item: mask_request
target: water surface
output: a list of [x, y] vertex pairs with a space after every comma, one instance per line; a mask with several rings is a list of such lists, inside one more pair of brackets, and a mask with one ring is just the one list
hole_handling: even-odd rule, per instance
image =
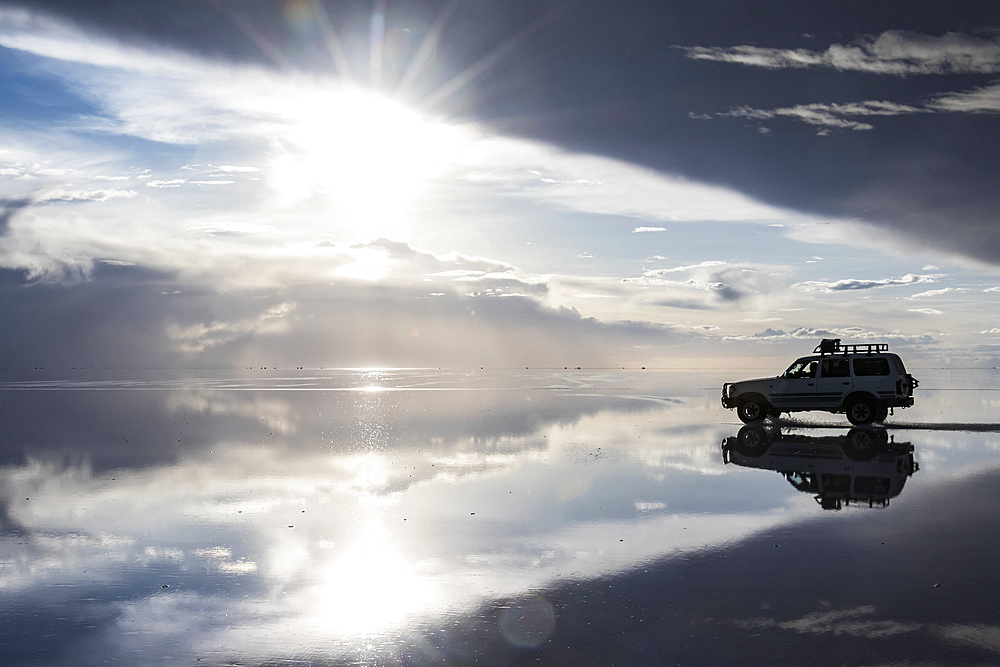
[[1000, 579], [993, 565], [1000, 535], [998, 373], [912, 369], [921, 380], [916, 406], [891, 416], [886, 429], [852, 432], [843, 417], [810, 413], [752, 434], [718, 403], [723, 375], [643, 370], [260, 370], [159, 372], [40, 371], [9, 374], [0, 385], [0, 654], [5, 664], [127, 663], [182, 664], [535, 662], [591, 664], [794, 663], [806, 653], [814, 664], [987, 663], [1000, 659]]

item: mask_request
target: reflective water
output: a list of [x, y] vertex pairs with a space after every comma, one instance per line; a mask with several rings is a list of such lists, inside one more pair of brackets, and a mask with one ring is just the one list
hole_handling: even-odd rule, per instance
[[814, 413], [761, 430], [746, 429], [718, 403], [721, 382], [741, 376], [653, 371], [254, 370], [140, 375], [76, 370], [8, 375], [0, 385], [0, 659], [3, 664], [166, 664], [357, 663], [762, 664], [775, 662], [825, 664], [984, 664], [1000, 660], [1000, 575], [994, 565], [1000, 540], [1000, 372], [911, 369], [922, 380], [915, 407], [892, 416], [887, 428], [851, 432], [844, 418]]

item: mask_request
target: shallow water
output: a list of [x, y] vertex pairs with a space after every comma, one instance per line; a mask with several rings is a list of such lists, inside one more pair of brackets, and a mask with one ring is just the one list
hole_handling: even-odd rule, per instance
[[718, 403], [723, 375], [643, 370], [259, 370], [138, 374], [73, 370], [7, 375], [0, 384], [0, 657], [5, 664], [135, 663], [166, 664], [543, 662], [587, 664], [796, 663], [806, 654], [812, 664], [987, 663], [1000, 659], [1000, 577], [993, 566], [1000, 535], [1000, 372], [911, 369], [921, 380], [914, 408], [896, 412], [884, 430], [852, 432], [842, 416], [809, 413], [751, 433]]

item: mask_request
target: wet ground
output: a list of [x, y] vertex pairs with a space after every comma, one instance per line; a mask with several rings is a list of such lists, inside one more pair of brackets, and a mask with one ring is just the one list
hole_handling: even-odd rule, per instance
[[256, 370], [145, 374], [75, 370], [8, 374], [0, 385], [0, 659], [3, 664], [125, 664], [775, 664], [990, 664], [1000, 661], [1000, 571], [1000, 371], [911, 369], [921, 381], [914, 408], [896, 412], [883, 428], [851, 430], [844, 417], [811, 413], [759, 429], [746, 428], [718, 403], [721, 383], [741, 375], [652, 370]]

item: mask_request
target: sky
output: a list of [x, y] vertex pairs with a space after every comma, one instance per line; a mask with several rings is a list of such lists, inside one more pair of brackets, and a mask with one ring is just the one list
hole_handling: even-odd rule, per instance
[[633, 2], [217, 0], [213, 2], [82, 3], [51, 0], [0, 4], [0, 368], [374, 367], [668, 367], [781, 359], [811, 351], [821, 337], [888, 342], [906, 358], [930, 365], [1000, 366], [1000, 189], [1000, 7], [991, 2]]

